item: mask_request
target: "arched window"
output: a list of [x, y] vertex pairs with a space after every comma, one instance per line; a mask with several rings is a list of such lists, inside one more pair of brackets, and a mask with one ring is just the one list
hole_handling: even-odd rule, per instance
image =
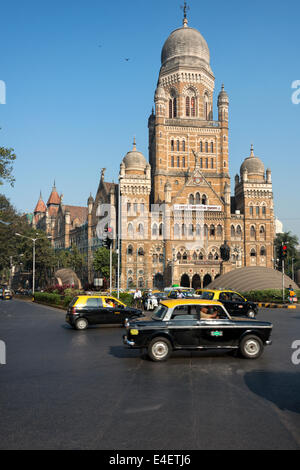
[[192, 97], [191, 100], [191, 116], [194, 117], [196, 116], [196, 101], [195, 97]]
[[211, 153], [215, 152], [214, 151], [214, 145], [212, 141], [211, 143]]
[[231, 238], [235, 238], [235, 228], [232, 224], [231, 229]]
[[196, 236], [199, 236], [197, 237], [201, 236], [201, 228], [200, 224], [197, 224], [196, 227]]
[[171, 119], [173, 116], [173, 100], [171, 99], [169, 99], [169, 118]]
[[157, 254], [153, 254], [152, 259], [153, 263], [155, 263], [155, 265], [158, 261], [158, 255]]
[[174, 151], [174, 140], [171, 140], [171, 151]]
[[196, 194], [195, 200], [195, 204], [198, 204], [196, 205], [200, 204], [200, 199], [201, 201], [200, 194], [198, 191]]
[[207, 120], [209, 119], [209, 99], [207, 93], [205, 93], [204, 98], [204, 119]]
[[256, 216], [259, 216], [260, 212], [260, 210], [259, 206], [256, 206]]
[[262, 215], [265, 216], [266, 216], [266, 207], [264, 204], [262, 207]]
[[208, 158], [206, 158], [205, 161], [205, 167], [207, 170], [209, 166], [208, 163]]
[[128, 245], [127, 250], [127, 255], [132, 256], [133, 252], [133, 248], [132, 245]]
[[186, 116], [189, 117], [190, 115], [190, 97], [188, 96], [186, 96]]
[[145, 236], [144, 235], [144, 229], [143, 224], [139, 224], [138, 226], [138, 230], [136, 231], [138, 231], [138, 235], [141, 237]]
[[222, 227], [220, 224], [217, 226], [217, 230], [216, 233], [218, 238], [221, 238], [222, 236], [222, 230], [223, 232]]
[[255, 239], [256, 237], [256, 230], [254, 226], [251, 226], [250, 231], [250, 238]]
[[214, 237], [215, 235], [215, 226], [212, 224], [210, 227], [210, 237]]
[[253, 216], [253, 206], [251, 205], [249, 209], [250, 213], [250, 216]]
[[204, 142], [200, 141], [200, 152], [203, 152], [203, 143]]
[[265, 227], [264, 226], [260, 226], [260, 230], [259, 231], [260, 235], [260, 239], [265, 239], [266, 234], [265, 229]]
[[199, 260], [203, 260], [204, 258], [204, 256], [202, 252], [200, 252], [199, 256]]
[[188, 229], [188, 234], [189, 236], [193, 236], [194, 229], [193, 224], [189, 224]]
[[262, 246], [260, 250], [260, 256], [266, 256], [266, 250], [264, 246]]
[[171, 166], [174, 167], [174, 156], [171, 156]]
[[185, 224], [182, 224], [181, 232], [182, 236], [185, 236], [186, 234], [186, 228]]
[[202, 196], [201, 204], [203, 205], [207, 205], [207, 197], [205, 194], [203, 195]]
[[182, 258], [185, 262], [188, 258], [187, 254], [188, 253], [184, 252]]
[[164, 262], [164, 256], [165, 255], [161, 254], [159, 256], [159, 262], [162, 263]]
[[163, 234], [163, 223], [160, 223], [159, 228], [159, 236], [162, 236]]
[[141, 290], [144, 286], [144, 281], [142, 277], [139, 277], [138, 282], [138, 286]]
[[158, 227], [156, 223], [154, 223], [152, 227], [152, 236], [157, 236], [158, 231]]
[[256, 257], [256, 251], [253, 247], [250, 252], [250, 256], [252, 257]]
[[180, 167], [180, 158], [178, 155], [177, 160], [177, 167]]
[[176, 118], [177, 116], [177, 102], [175, 89], [171, 91], [171, 96], [169, 100], [169, 118]]
[[185, 167], [185, 158], [183, 155], [182, 160], [182, 166]]
[[213, 260], [213, 254], [210, 252], [208, 256], [208, 260], [211, 260], [209, 261]]
[[242, 238], [242, 230], [240, 225], [238, 225], [236, 229], [236, 236], [240, 241]]
[[181, 261], [181, 257], [182, 259], [181, 254], [179, 251], [177, 254], [177, 260], [180, 261]]
[[177, 141], [177, 150], [179, 153], [180, 149], [180, 143], [178, 139]]
[[195, 262], [197, 259], [197, 254], [198, 253], [194, 252], [192, 258]]
[[208, 153], [208, 142], [205, 142], [205, 152]]
[[130, 223], [128, 225], [128, 236], [131, 237], [133, 236], [133, 225], [134, 224]]
[[211, 158], [211, 169], [215, 168], [214, 167], [214, 160], [215, 159]]
[[182, 151], [185, 152], [185, 142], [183, 139], [182, 144]]
[[208, 227], [205, 223], [204, 228], [204, 237], [207, 238], [208, 236]]
[[189, 203], [190, 205], [194, 205], [194, 195], [192, 194], [190, 194], [189, 199]]
[[141, 246], [138, 250], [138, 256], [144, 256], [144, 250]]

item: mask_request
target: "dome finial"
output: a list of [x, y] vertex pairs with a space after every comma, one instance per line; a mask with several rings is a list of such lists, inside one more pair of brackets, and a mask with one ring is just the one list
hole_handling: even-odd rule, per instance
[[251, 144], [250, 155], [251, 156], [253, 157], [254, 155], [254, 149], [253, 144]]
[[187, 10], [191, 9], [189, 7], [188, 5], [187, 7], [187, 3], [188, 2], [184, 1], [184, 6], [181, 6], [181, 9], [183, 9], [184, 15], [183, 22], [183, 26], [186, 27], [187, 27], [188, 22], [187, 17]]
[[133, 146], [133, 151], [136, 151], [136, 140], [134, 135]]

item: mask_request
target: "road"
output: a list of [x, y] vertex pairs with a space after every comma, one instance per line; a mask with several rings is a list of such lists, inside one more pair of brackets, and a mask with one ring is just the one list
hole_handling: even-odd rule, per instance
[[166, 363], [154, 363], [141, 356], [139, 351], [126, 349], [122, 343], [123, 328], [117, 327], [94, 327], [82, 332], [71, 329], [64, 321], [64, 312], [56, 309], [18, 300], [0, 302], [0, 340], [5, 341], [7, 350], [6, 365], [0, 365], [0, 449], [148, 449], [152, 450], [231, 449], [300, 449], [300, 366], [291, 362], [293, 340], [300, 340], [300, 310], [268, 309], [259, 311], [259, 318], [272, 321], [274, 325], [273, 342], [258, 360], [245, 360], [228, 353], [212, 352], [176, 352]]

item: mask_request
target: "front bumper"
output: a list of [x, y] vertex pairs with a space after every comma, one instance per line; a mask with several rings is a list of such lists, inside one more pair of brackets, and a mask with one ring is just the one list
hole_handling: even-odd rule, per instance
[[129, 347], [133, 347], [135, 346], [135, 342], [133, 341], [128, 340], [127, 336], [125, 335], [123, 335], [123, 341], [124, 345], [131, 346]]

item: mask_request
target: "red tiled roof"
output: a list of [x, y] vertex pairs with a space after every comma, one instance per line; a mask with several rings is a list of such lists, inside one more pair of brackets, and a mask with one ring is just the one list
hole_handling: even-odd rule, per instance
[[40, 197], [38, 202], [34, 210], [34, 213], [41, 212], [46, 212], [46, 206], [41, 197]]
[[64, 210], [65, 212], [68, 211], [70, 212], [71, 222], [71, 223], [76, 219], [78, 219], [79, 223], [82, 224], [86, 222], [88, 215], [88, 209], [87, 207], [77, 206], [64, 205]]
[[54, 204], [59, 205], [61, 201], [61, 199], [56, 190], [55, 186], [54, 186], [48, 200], [47, 205]]

